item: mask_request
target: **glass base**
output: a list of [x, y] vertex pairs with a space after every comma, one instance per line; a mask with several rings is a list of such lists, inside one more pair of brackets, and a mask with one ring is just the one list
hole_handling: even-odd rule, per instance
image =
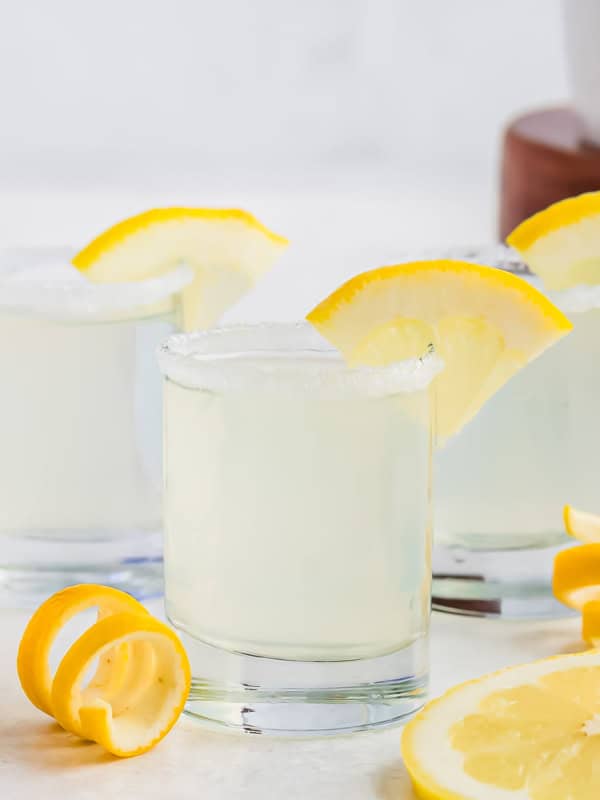
[[547, 619], [571, 616], [573, 611], [557, 601], [552, 594], [552, 574], [554, 558], [564, 548], [565, 544], [534, 548], [472, 550], [458, 546], [435, 544], [433, 558], [433, 610], [463, 615], [509, 619]]
[[69, 585], [81, 583], [99, 583], [121, 589], [141, 600], [163, 595], [162, 535], [161, 531], [128, 531], [95, 530], [91, 531], [34, 531], [0, 534], [0, 607], [35, 608], [50, 595]]
[[184, 633], [182, 638], [192, 665], [192, 686], [185, 713], [209, 726], [245, 733], [299, 736], [314, 736], [342, 734], [400, 724], [405, 721], [423, 706], [427, 687], [427, 645], [425, 636], [398, 651], [378, 658], [330, 662], [281, 660], [229, 652], [203, 643]]

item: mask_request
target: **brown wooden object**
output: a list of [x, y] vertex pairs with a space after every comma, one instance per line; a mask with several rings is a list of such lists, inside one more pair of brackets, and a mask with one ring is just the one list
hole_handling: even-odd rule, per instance
[[531, 112], [516, 119], [507, 128], [504, 134], [501, 173], [499, 236], [502, 241], [523, 220], [554, 202], [587, 191], [600, 190], [600, 148], [586, 144], [583, 137], [581, 124], [576, 114], [568, 108], [554, 108]]

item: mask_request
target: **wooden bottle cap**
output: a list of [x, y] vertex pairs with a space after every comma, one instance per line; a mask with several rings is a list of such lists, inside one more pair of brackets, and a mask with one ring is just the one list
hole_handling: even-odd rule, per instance
[[501, 173], [499, 235], [502, 241], [522, 221], [533, 214], [562, 199], [588, 191], [600, 190], [600, 148], [585, 143], [581, 123], [577, 115], [569, 108], [555, 108], [531, 112], [518, 118], [509, 125], [504, 134]]

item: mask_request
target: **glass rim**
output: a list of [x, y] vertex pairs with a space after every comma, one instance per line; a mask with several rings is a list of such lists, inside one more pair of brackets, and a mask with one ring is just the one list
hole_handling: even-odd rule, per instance
[[435, 256], [429, 251], [432, 257], [462, 260], [495, 267], [519, 276], [529, 278], [536, 277], [529, 267], [522, 259], [518, 252], [503, 242], [460, 246], [442, 247], [435, 251]]
[[78, 274], [61, 274], [64, 267], [68, 267], [76, 249], [66, 246], [28, 246], [0, 247], [0, 313], [63, 321], [99, 322], [135, 318], [158, 317], [175, 310], [175, 296], [193, 279], [193, 270], [183, 264], [160, 276], [140, 281], [95, 283]]
[[[346, 389], [377, 395], [423, 391], [443, 367], [441, 359], [431, 349], [421, 357], [405, 359], [383, 367], [348, 367], [339, 351], [319, 334], [309, 322], [270, 322], [235, 324], [187, 333], [172, 334], [159, 347], [157, 352], [160, 369], [165, 378], [185, 387], [224, 390], [254, 386], [273, 388], [284, 385], [286, 377], [301, 379], [300, 386], [315, 390]], [[298, 381], [288, 384], [299, 389]]]

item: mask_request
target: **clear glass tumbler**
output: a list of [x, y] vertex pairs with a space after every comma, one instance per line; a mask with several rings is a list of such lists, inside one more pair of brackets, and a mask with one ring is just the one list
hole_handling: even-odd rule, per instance
[[[564, 534], [563, 507], [568, 503], [586, 510], [600, 512], [600, 428], [595, 423], [600, 383], [600, 287], [577, 287], [564, 292], [544, 292], [573, 321], [574, 330], [511, 379], [455, 438], [437, 452], [433, 607], [459, 613], [520, 618], [561, 616], [570, 612], [553, 598], [551, 587], [553, 560], [559, 549], [574, 542]], [[453, 254], [514, 271], [543, 292], [541, 281], [527, 272], [514, 253], [505, 247]]]
[[172, 337], [160, 348], [160, 364], [165, 377], [165, 590], [168, 619], [181, 631], [192, 662], [193, 682], [187, 713], [213, 722], [253, 733], [334, 733], [386, 725], [397, 721], [421, 707], [427, 683], [431, 569], [431, 440], [428, 384], [439, 366], [434, 355], [381, 369], [350, 369], [308, 324], [235, 327]]
[[92, 285], [69, 266], [69, 250], [27, 249], [0, 253], [0, 367], [3, 376], [0, 416], [0, 604], [30, 605], [70, 583], [97, 582], [114, 585], [142, 597], [160, 592], [162, 584], [161, 435], [161, 379], [154, 360], [157, 343], [174, 330], [175, 292], [187, 278], [183, 273], [138, 284]]

